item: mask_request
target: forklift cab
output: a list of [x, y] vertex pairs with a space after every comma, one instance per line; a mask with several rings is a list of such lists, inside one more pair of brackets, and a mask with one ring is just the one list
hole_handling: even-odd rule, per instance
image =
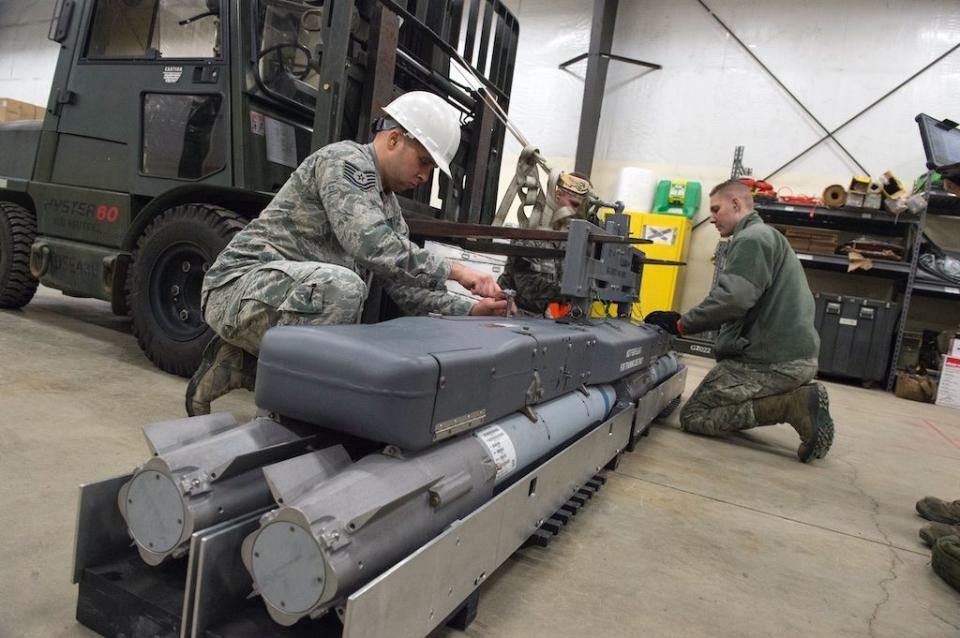
[[[292, 2], [241, 3], [216, 0], [103, 0], [85, 5], [88, 15], [81, 16], [74, 63], [65, 65], [62, 75], [68, 75], [55, 104], [57, 148], [45, 171], [53, 183], [69, 182], [112, 191], [127, 191], [133, 200], [117, 207], [134, 218], [139, 205], [185, 182], [268, 192], [275, 191], [310, 150], [311, 113], [290, 112], [291, 102], [301, 104], [304, 111], [315, 107], [317, 90], [309, 85], [319, 54], [319, 37], [313, 37], [313, 51], [298, 43], [318, 33], [300, 30], [300, 15], [320, 12], [315, 6]], [[249, 126], [232, 128], [233, 120], [242, 115], [250, 93], [263, 94], [262, 107], [245, 114]], [[264, 49], [253, 65], [241, 62], [242, 50], [255, 45]], [[231, 20], [250, 38], [229, 36]], [[246, 154], [259, 160], [244, 162]], [[255, 11], [241, 11], [243, 5]]]

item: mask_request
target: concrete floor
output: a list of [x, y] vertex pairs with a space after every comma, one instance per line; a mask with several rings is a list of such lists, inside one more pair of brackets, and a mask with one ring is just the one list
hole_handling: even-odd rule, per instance
[[[957, 636], [960, 631], [960, 596], [931, 573], [929, 553], [915, 535], [922, 522], [912, 507], [921, 495], [960, 498], [960, 412], [898, 399], [881, 391], [828, 383], [839, 434], [828, 458], [807, 466], [795, 461], [796, 435], [786, 426], [760, 429], [718, 440], [681, 433], [674, 418], [657, 426], [636, 452], [628, 455], [601, 493], [548, 548], [521, 550], [488, 580], [482, 592], [479, 617], [465, 634], [447, 630], [441, 635], [481, 637], [565, 636]], [[181, 417], [184, 381], [154, 369], [138, 349], [126, 319], [112, 317], [105, 303], [69, 298], [44, 288], [24, 311], [0, 311], [0, 621], [0, 638], [93, 636], [74, 620], [76, 588], [69, 583], [78, 484], [126, 472], [147, 457], [140, 429], [146, 423]], [[237, 393], [215, 405], [245, 418], [254, 412], [250, 393]], [[706, 361], [688, 357], [690, 389], [709, 368]]]

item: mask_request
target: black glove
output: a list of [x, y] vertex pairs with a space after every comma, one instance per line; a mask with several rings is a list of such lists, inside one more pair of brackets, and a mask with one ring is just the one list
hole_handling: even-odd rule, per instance
[[675, 335], [679, 335], [678, 322], [681, 317], [680, 313], [669, 311], [656, 311], [650, 313], [645, 317], [644, 322], [648, 324], [655, 325], [665, 330], [669, 333]]

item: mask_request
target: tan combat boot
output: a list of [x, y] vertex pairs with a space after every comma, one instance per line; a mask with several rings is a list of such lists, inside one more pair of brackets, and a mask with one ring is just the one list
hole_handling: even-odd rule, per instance
[[826, 390], [820, 383], [811, 383], [787, 393], [753, 400], [754, 415], [758, 425], [771, 425], [781, 423], [789, 423], [799, 434], [801, 441], [798, 451], [799, 460], [805, 463], [815, 458], [823, 458], [831, 448], [834, 432], [834, 425], [829, 412], [829, 402]]
[[186, 413], [190, 416], [205, 415], [210, 413], [210, 402], [235, 389], [254, 390], [257, 358], [238, 347], [224, 341], [219, 336], [215, 336], [204, 350], [200, 365], [188, 383], [185, 400]]
[[933, 497], [925, 497], [916, 503], [916, 510], [922, 517], [932, 521], [951, 525], [960, 524], [960, 500], [956, 500], [952, 502]]

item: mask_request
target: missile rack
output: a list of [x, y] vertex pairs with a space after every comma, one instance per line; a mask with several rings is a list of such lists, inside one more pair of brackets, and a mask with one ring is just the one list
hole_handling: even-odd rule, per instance
[[607, 482], [607, 476], [604, 471], [595, 475], [573, 494], [563, 506], [562, 506], [540, 525], [538, 529], [528, 538], [522, 547], [548, 547], [553, 538], [558, 534], [599, 491], [602, 486]]
[[[386, 635], [396, 638], [420, 638], [446, 625], [464, 630], [477, 615], [480, 586], [508, 557], [523, 547], [547, 545], [606, 483], [608, 471], [615, 470], [623, 453], [633, 450], [657, 417], [667, 415], [677, 406], [685, 385], [686, 368], [674, 359], [670, 373], [645, 377], [636, 370], [657, 368], [652, 362], [635, 358], [624, 362], [624, 378], [644, 377], [642, 385], [625, 383], [618, 390], [608, 416], [497, 486], [493, 497], [349, 595], [324, 615], [283, 626], [271, 618], [263, 601], [253, 595], [251, 575], [239, 558], [242, 541], [257, 530], [268, 507], [194, 531], [182, 553], [151, 567], [131, 544], [126, 521], [117, 505], [117, 495], [133, 474], [81, 486], [72, 580], [79, 584], [77, 620], [105, 637], [148, 636], [211, 638], [375, 638]], [[612, 296], [609, 301], [622, 305], [617, 315], [629, 315], [630, 270], [637, 274], [643, 263], [642, 252], [621, 250], [624, 240], [611, 242], [611, 251], [591, 249], [599, 230], [574, 223], [571, 228], [577, 249], [566, 254], [566, 288], [590, 287], [583, 301]], [[585, 302], [572, 323], [590, 324]], [[607, 233], [622, 231], [608, 219]], [[612, 256], [623, 268], [609, 270]], [[330, 433], [331, 440], [344, 439], [341, 433]], [[317, 428], [318, 441], [325, 436], [325, 429]]]
[[[585, 506], [607, 480], [606, 470], [616, 469], [621, 454], [636, 445], [656, 416], [666, 411], [685, 386], [686, 367], [642, 398], [617, 410], [608, 419], [498, 494], [494, 499], [349, 597], [346, 605], [318, 619], [305, 620], [287, 628], [272, 621], [260, 600], [248, 597], [251, 587], [250, 576], [237, 559], [226, 564], [215, 559], [238, 554], [241, 540], [255, 529], [262, 511], [193, 534], [188, 557], [149, 567], [132, 547], [115, 500], [120, 485], [130, 479], [129, 475], [82, 486], [74, 580], [79, 583], [77, 620], [106, 637], [139, 636], [222, 638], [364, 638], [382, 635], [384, 619], [373, 613], [400, 592], [411, 593], [403, 586], [426, 568], [442, 565], [448, 572], [474, 574], [462, 596], [454, 604], [425, 593], [423, 601], [404, 602], [390, 612], [390, 636], [424, 636], [443, 624], [464, 629], [476, 615], [480, 586], [494, 569], [519, 547], [535, 545], [542, 547]], [[450, 552], [460, 539], [476, 541], [517, 525], [504, 519], [520, 516], [535, 521], [521, 539], [514, 536], [506, 547], [496, 548], [477, 565], [464, 562], [463, 552]], [[562, 487], [571, 471], [585, 474], [571, 494], [550, 494], [549, 489]], [[538, 506], [528, 495], [534, 487], [545, 496]], [[432, 610], [438, 620], [424, 624]], [[560, 502], [562, 506], [543, 507], [548, 502]], [[527, 513], [518, 504], [533, 506]], [[429, 581], [439, 576], [431, 570]]]

